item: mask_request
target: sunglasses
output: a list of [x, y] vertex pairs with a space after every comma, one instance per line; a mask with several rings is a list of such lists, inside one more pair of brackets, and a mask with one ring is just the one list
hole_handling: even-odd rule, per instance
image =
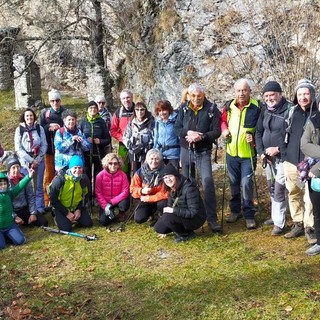
[[111, 166], [112, 165], [118, 165], [120, 163], [116, 162], [110, 162], [107, 164]]
[[143, 109], [135, 109], [135, 111], [140, 111], [141, 112], [146, 110], [142, 108]]
[[49, 101], [53, 103], [56, 102], [57, 103], [61, 101], [60, 99], [54, 99], [56, 100], [51, 100]]

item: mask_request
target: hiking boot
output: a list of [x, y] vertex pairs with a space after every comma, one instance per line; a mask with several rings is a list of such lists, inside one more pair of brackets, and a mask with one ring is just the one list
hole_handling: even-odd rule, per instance
[[315, 243], [312, 247], [305, 251], [306, 254], [310, 256], [316, 255], [320, 253], [320, 245], [316, 244]]
[[246, 221], [246, 226], [248, 230], [255, 229], [256, 229], [256, 223], [254, 219], [248, 219], [244, 220]]
[[213, 231], [211, 232], [217, 233], [222, 232], [222, 226], [217, 222], [216, 221], [208, 223], [209, 228]]
[[177, 243], [183, 242], [193, 239], [196, 235], [192, 230], [191, 232], [183, 234], [175, 233], [175, 240], [173, 240]]
[[272, 231], [271, 234], [273, 236], [277, 236], [283, 233], [284, 230], [282, 230], [284, 229], [277, 226], [274, 226]]
[[270, 218], [266, 220], [266, 222], [265, 220], [263, 224], [266, 225], [274, 225], [274, 223], [272, 219], [273, 218]]
[[229, 223], [233, 223], [240, 219], [242, 216], [241, 212], [239, 213], [234, 213], [232, 211], [226, 219], [226, 222]]
[[307, 240], [308, 243], [313, 245], [316, 244], [317, 241], [314, 230], [312, 228], [308, 227], [306, 228], [305, 229], [305, 236]]
[[284, 237], [288, 239], [300, 236], [304, 234], [304, 230], [303, 225], [301, 222], [296, 222], [298, 223], [294, 223], [291, 229], [291, 231], [285, 234]]

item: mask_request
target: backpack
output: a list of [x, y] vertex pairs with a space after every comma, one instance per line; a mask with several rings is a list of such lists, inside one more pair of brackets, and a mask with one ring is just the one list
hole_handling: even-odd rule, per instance
[[[27, 131], [25, 127], [21, 125], [19, 126], [20, 134], [20, 140], [22, 137], [23, 133]], [[31, 131], [36, 130], [40, 138], [40, 126], [37, 122], [36, 127], [35, 129], [31, 129], [33, 130]]]

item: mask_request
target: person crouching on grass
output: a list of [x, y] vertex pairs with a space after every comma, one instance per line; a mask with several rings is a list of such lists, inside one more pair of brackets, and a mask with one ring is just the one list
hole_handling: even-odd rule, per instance
[[206, 220], [205, 208], [198, 188], [196, 184], [179, 173], [175, 167], [171, 164], [168, 164], [163, 171], [163, 179], [167, 190], [170, 191], [168, 202], [166, 207], [164, 207], [163, 212], [159, 219], [154, 226], [154, 230], [158, 233], [160, 238], [163, 238], [165, 234], [173, 232], [175, 233], [175, 243], [183, 242], [191, 239], [195, 237], [194, 231], [202, 226]]
[[5, 172], [0, 172], [0, 249], [4, 249], [6, 245], [6, 240], [10, 240], [14, 245], [22, 245], [27, 240], [17, 224], [15, 223], [14, 219], [12, 199], [16, 197], [28, 184], [31, 180], [33, 176], [34, 171], [31, 167], [28, 171], [30, 173], [24, 177], [13, 189], [9, 188], [9, 180]]
[[65, 174], [61, 173], [54, 178], [51, 184], [49, 194], [50, 202], [54, 209], [56, 224], [59, 229], [70, 232], [73, 224], [77, 223], [77, 226], [82, 227], [91, 227], [93, 223], [86, 206], [89, 200], [90, 182], [87, 176], [83, 172], [84, 163], [81, 156], [77, 155], [73, 155], [70, 160], [68, 169]]

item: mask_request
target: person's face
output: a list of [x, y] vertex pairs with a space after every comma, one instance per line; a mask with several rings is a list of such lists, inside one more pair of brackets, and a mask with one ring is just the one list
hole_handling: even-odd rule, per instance
[[144, 119], [146, 111], [146, 109], [142, 107], [136, 107], [135, 109], [135, 113], [138, 120], [140, 121]]
[[279, 103], [282, 97], [282, 94], [278, 92], [268, 91], [263, 94], [263, 98], [267, 106], [272, 107], [273, 107]]
[[242, 104], [240, 105], [243, 105], [249, 102], [251, 93], [251, 90], [247, 83], [248, 82], [242, 81], [236, 85], [235, 90], [236, 100]]
[[100, 102], [97, 102], [98, 107], [98, 111], [101, 112], [104, 108], [106, 104], [106, 102], [102, 101], [98, 101]]
[[15, 178], [19, 177], [20, 171], [20, 166], [19, 164], [15, 164], [11, 166], [9, 171], [9, 175], [14, 178]]
[[189, 94], [189, 96], [190, 100], [193, 106], [198, 107], [200, 107], [203, 103], [205, 96], [204, 92], [196, 91], [194, 91]]
[[8, 187], [7, 181], [5, 179], [1, 179], [0, 182], [0, 191], [6, 191]]
[[95, 117], [93, 116], [97, 115], [98, 111], [98, 109], [95, 105], [91, 105], [93, 106], [88, 107], [88, 113], [90, 117]]
[[176, 177], [173, 175], [165, 175], [163, 178], [164, 182], [166, 185], [167, 186], [172, 189], [175, 189], [176, 185]]
[[160, 158], [156, 155], [152, 155], [148, 158], [147, 162], [151, 170], [153, 170], [159, 167], [160, 162]]
[[76, 124], [76, 118], [71, 116], [68, 116], [64, 119], [64, 123], [67, 129], [72, 130], [75, 128]]
[[109, 161], [108, 166], [108, 171], [112, 174], [117, 172], [119, 168], [119, 163], [117, 159], [115, 158], [113, 158], [113, 159]]
[[299, 105], [303, 108], [305, 108], [311, 105], [312, 99], [311, 94], [309, 88], [299, 88], [297, 91], [297, 100]]
[[59, 99], [52, 99], [54, 100], [50, 100], [50, 104], [53, 109], [55, 110], [59, 110], [61, 106], [61, 100]]
[[27, 126], [32, 126], [34, 123], [34, 114], [30, 111], [26, 111], [24, 114], [24, 116], [25, 122]]
[[122, 105], [128, 110], [132, 107], [133, 101], [133, 96], [125, 92], [123, 93], [121, 93], [120, 98]]
[[75, 177], [80, 177], [83, 173], [83, 168], [80, 166], [75, 166], [70, 169], [71, 174]]
[[159, 115], [162, 120], [168, 120], [169, 116], [169, 111], [164, 109], [162, 109], [159, 111]]

